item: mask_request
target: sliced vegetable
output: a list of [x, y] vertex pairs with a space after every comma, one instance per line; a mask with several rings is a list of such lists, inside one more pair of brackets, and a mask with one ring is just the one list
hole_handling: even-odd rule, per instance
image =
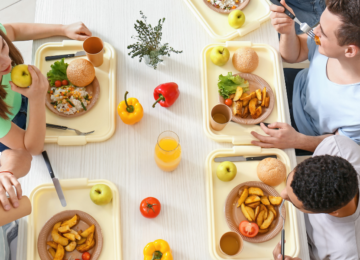
[[85, 111], [87, 111], [87, 109], [84, 105], [82, 101], [80, 100], [82, 106]]
[[223, 74], [219, 75], [218, 87], [219, 89], [219, 94], [226, 99], [232, 94], [235, 94], [237, 87], [242, 87], [244, 93], [245, 92], [249, 91], [249, 82], [237, 75], [236, 76], [232, 75], [232, 72], [230, 72], [225, 76], [221, 75]]
[[[47, 74], [47, 76], [50, 81], [50, 86], [54, 86], [55, 85], [55, 81], [59, 80], [60, 81], [64, 80], [68, 80], [66, 73], [66, 72], [68, 65], [68, 64], [64, 62], [64, 59], [60, 60], [62, 61], [56, 61], [52, 66], [51, 64], [51, 69]], [[62, 85], [61, 83], [60, 87]]]
[[68, 99], [65, 100], [73, 107], [75, 107], [75, 105]]
[[241, 234], [247, 237], [254, 237], [258, 234], [259, 230], [259, 228], [257, 224], [256, 223], [252, 223], [244, 220], [244, 221], [241, 222], [239, 226], [239, 230]]

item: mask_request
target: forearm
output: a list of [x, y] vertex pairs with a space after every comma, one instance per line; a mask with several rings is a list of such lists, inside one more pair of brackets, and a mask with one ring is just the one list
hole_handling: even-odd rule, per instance
[[13, 41], [21, 41], [32, 40], [54, 36], [63, 36], [64, 34], [64, 26], [59, 24], [46, 24], [24, 23], [13, 23], [11, 24], [6, 24], [4, 25]]
[[314, 152], [317, 146], [326, 138], [333, 135], [334, 134], [329, 134], [318, 136], [309, 136], [301, 134], [299, 138], [296, 140], [298, 140], [294, 148]]
[[18, 179], [25, 176], [29, 171], [31, 166], [32, 156], [25, 150], [15, 150], [7, 149], [1, 153], [0, 162], [0, 172], [5, 171], [11, 172], [14, 176]]
[[296, 35], [295, 29], [290, 33], [292, 34], [283, 34], [280, 36], [280, 40], [279, 47], [280, 53], [284, 61], [291, 63], [293, 63], [297, 62], [301, 52], [301, 44], [299, 36]]
[[34, 155], [38, 155], [43, 151], [45, 136], [46, 127], [45, 110], [45, 100], [35, 100], [29, 102], [29, 111], [28, 115], [30, 119], [29, 122], [28, 127], [25, 133], [24, 142], [26, 149], [30, 154]]

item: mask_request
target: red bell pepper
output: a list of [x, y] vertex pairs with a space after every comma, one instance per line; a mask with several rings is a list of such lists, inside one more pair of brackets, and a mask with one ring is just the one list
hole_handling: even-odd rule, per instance
[[163, 107], [169, 107], [176, 101], [180, 94], [177, 83], [171, 82], [169, 83], [165, 83], [160, 85], [154, 89], [154, 97], [156, 101], [153, 105], [154, 108], [157, 103], [158, 103]]

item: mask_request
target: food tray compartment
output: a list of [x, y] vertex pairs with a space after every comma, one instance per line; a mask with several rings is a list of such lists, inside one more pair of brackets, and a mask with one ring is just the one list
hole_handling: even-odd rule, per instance
[[[207, 45], [203, 50], [201, 56], [202, 101], [203, 109], [203, 127], [206, 135], [213, 140], [220, 142], [230, 142], [243, 145], [250, 144], [252, 140], [258, 140], [251, 135], [251, 131], [255, 131], [261, 134], [266, 135], [260, 127], [261, 126], [253, 125], [238, 124], [230, 121], [223, 130], [217, 131], [213, 130], [210, 125], [210, 114], [212, 107], [219, 103], [219, 98], [217, 82], [219, 74], [226, 75], [230, 72], [234, 74], [239, 73], [234, 67], [232, 63], [232, 56], [237, 49], [243, 47], [250, 47], [255, 50], [259, 57], [259, 64], [255, 71], [252, 73], [264, 79], [270, 85], [275, 97], [275, 103], [273, 111], [265, 121], [266, 123], [281, 122], [285, 122], [285, 111], [283, 103], [281, 74], [279, 59], [279, 55], [277, 51], [268, 45], [264, 44], [256, 44], [249, 42], [244, 42], [239, 41], [235, 42], [228, 42], [224, 43]], [[210, 59], [210, 53], [212, 48], [220, 45], [229, 48], [230, 56], [229, 61], [222, 67], [214, 65]]]
[[[234, 162], [237, 168], [237, 175], [231, 182], [224, 182], [218, 179], [216, 175], [216, 169], [219, 163], [213, 161], [215, 157], [235, 156], [254, 156], [277, 155], [277, 158], [285, 164], [288, 172], [290, 172], [290, 161], [286, 153], [278, 149], [261, 149], [260, 147], [248, 146], [236, 146], [231, 149], [221, 149], [211, 152], [206, 159], [206, 174], [207, 204], [209, 243], [210, 254], [214, 260], [231, 259], [249, 259], [253, 260], [268, 259], [273, 259], [272, 252], [276, 245], [281, 239], [281, 231], [272, 239], [263, 243], [251, 243], [244, 241], [244, 246], [242, 252], [238, 255], [234, 257], [230, 257], [222, 254], [219, 248], [219, 241], [221, 236], [226, 232], [231, 231], [227, 224], [224, 211], [226, 199], [231, 190], [239, 184], [249, 181], [260, 181], [257, 176], [256, 168], [260, 161], [256, 161]], [[300, 250], [297, 222], [296, 209], [291, 203], [285, 202], [286, 210], [285, 233], [286, 244], [285, 249], [285, 254], [294, 257], [298, 257]], [[273, 188], [280, 193], [286, 185], [285, 179], [284, 182]]]

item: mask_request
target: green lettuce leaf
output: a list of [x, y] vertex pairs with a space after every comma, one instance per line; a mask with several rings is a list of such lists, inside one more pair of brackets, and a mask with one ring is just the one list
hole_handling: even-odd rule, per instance
[[68, 80], [66, 73], [66, 72], [68, 65], [68, 64], [64, 62], [64, 58], [60, 60], [62, 61], [57, 61], [53, 64], [51, 65], [51, 69], [47, 74], [47, 76], [50, 81], [50, 86], [54, 86], [55, 85], [55, 81], [58, 80], [62, 81], [63, 79]]
[[226, 99], [232, 94], [235, 94], [237, 86], [238, 87], [242, 87], [244, 93], [248, 91], [249, 91], [249, 82], [238, 75], [235, 76], [231, 74], [233, 73], [229, 71], [227, 76], [219, 75], [218, 87], [219, 89], [219, 94]]

